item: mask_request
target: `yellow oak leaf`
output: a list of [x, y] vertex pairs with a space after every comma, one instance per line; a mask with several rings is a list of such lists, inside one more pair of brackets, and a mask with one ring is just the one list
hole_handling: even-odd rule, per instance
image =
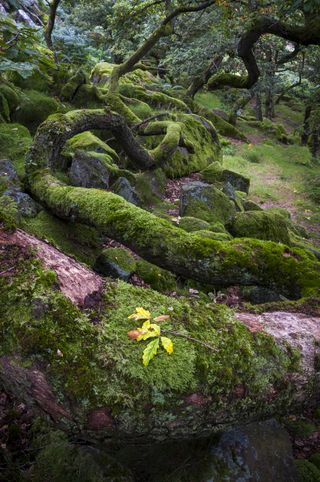
[[173, 343], [170, 338], [165, 337], [161, 337], [161, 342], [164, 349], [170, 354], [174, 353], [173, 352]]
[[144, 366], [148, 366], [149, 363], [154, 357], [157, 353], [159, 346], [159, 338], [156, 339], [152, 341], [148, 344], [143, 352], [143, 364]]

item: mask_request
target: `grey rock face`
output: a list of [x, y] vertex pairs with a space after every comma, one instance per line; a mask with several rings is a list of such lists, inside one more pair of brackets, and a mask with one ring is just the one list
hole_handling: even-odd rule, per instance
[[139, 207], [142, 203], [135, 189], [127, 179], [123, 177], [119, 177], [117, 181], [113, 184], [112, 189], [113, 192], [118, 195], [122, 197], [127, 201]]
[[237, 428], [232, 431], [223, 433], [217, 445], [212, 447], [211, 455], [213, 459], [212, 468], [212, 476], [206, 482], [222, 481], [239, 482], [253, 481], [266, 482], [274, 481], [281, 482], [294, 482], [298, 480], [293, 462], [292, 447], [288, 433], [274, 420], [267, 420], [269, 421], [253, 423], [243, 427]]
[[75, 153], [69, 173], [69, 177], [72, 185], [76, 186], [89, 188], [108, 189], [109, 187], [109, 170], [102, 160], [90, 155], [83, 151], [80, 150]]
[[234, 204], [222, 191], [209, 184], [198, 181], [195, 181], [183, 186], [180, 204], [180, 216], [189, 216], [204, 220], [208, 222], [221, 222], [224, 224], [233, 219], [236, 211]]

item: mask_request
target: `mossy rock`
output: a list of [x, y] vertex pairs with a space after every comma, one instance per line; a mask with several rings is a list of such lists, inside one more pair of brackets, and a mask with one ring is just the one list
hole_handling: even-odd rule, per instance
[[19, 124], [9, 123], [11, 124], [0, 123], [0, 147], [1, 157], [4, 158], [10, 159], [14, 166], [18, 174], [21, 178], [24, 174], [24, 157], [31, 144], [32, 140], [29, 130], [25, 127]]
[[153, 289], [163, 293], [167, 293], [173, 291], [177, 289], [177, 281], [175, 275], [170, 272], [148, 262], [144, 260], [138, 260], [136, 264], [136, 272], [143, 280], [146, 283]]
[[96, 260], [94, 265], [94, 269], [99, 273], [116, 279], [129, 280], [132, 275], [136, 269], [136, 261], [132, 255], [129, 251], [123, 248], [107, 248], [103, 250]]
[[19, 106], [12, 115], [12, 120], [26, 126], [30, 131], [34, 133], [39, 125], [48, 118], [48, 116], [62, 109], [62, 105], [55, 99], [43, 93], [33, 90], [24, 91]]
[[220, 163], [214, 162], [204, 169], [201, 173], [202, 178], [206, 181], [212, 183], [221, 182], [225, 183], [230, 183], [233, 188], [237, 191], [248, 193], [250, 184], [250, 180], [244, 176], [231, 170], [225, 169], [223, 167]]
[[210, 230], [210, 223], [201, 219], [189, 216], [185, 216], [181, 218], [179, 225], [180, 228], [186, 230], [184, 231], [190, 232], [202, 230]]
[[201, 171], [201, 176], [203, 180], [210, 183], [214, 183], [218, 181], [222, 181], [222, 178], [223, 168], [220, 162], [215, 161], [207, 166], [204, 170]]
[[232, 201], [221, 191], [214, 186], [197, 181], [195, 181], [183, 186], [180, 204], [180, 216], [189, 216], [204, 220], [210, 223], [221, 222], [224, 224], [231, 221], [234, 217], [236, 213], [235, 207]]
[[246, 200], [248, 199], [244, 200], [243, 199], [242, 203], [245, 211], [262, 211], [263, 209], [258, 204], [251, 200]]
[[[24, 79], [18, 74], [14, 73], [10, 74], [10, 78], [15, 85], [24, 90], [33, 90], [44, 93], [48, 94], [53, 86], [53, 79], [49, 75], [42, 73], [38, 71], [34, 71], [31, 76]], [[56, 72], [52, 72], [53, 75]]]
[[310, 436], [315, 432], [317, 431], [317, 427], [312, 423], [308, 422], [304, 420], [287, 420], [286, 422], [286, 426], [289, 431], [296, 437], [301, 438], [306, 438]]
[[307, 460], [306, 460], [300, 459], [302, 460], [295, 460], [295, 464], [298, 475], [298, 482], [320, 482], [320, 470], [312, 463]]
[[227, 241], [232, 239], [232, 236], [229, 234], [225, 232], [224, 233], [220, 232], [215, 232], [203, 229], [203, 230], [194, 231], [193, 234], [201, 237], [202, 238], [207, 238], [219, 241]]
[[281, 214], [262, 211], [249, 211], [245, 212], [241, 212], [236, 214], [233, 221], [227, 227], [231, 234], [236, 237], [247, 237], [278, 242], [290, 245], [290, 238], [286, 222]]
[[16, 109], [19, 104], [21, 93], [16, 90], [12, 84], [4, 83], [0, 83], [0, 117], [6, 122], [10, 122], [12, 113]]
[[190, 147], [178, 147], [176, 151], [169, 161], [163, 164], [162, 169], [169, 178], [178, 178], [194, 172], [198, 172], [202, 170], [214, 161], [219, 162], [222, 160], [221, 149], [216, 132], [213, 125], [205, 119], [195, 115], [179, 113], [177, 119], [181, 128], [181, 134], [184, 140], [185, 145]]

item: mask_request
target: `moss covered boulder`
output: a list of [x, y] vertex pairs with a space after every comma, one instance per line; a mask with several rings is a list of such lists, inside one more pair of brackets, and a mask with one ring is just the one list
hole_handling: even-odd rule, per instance
[[175, 276], [170, 271], [162, 269], [157, 266], [146, 261], [139, 259], [136, 264], [136, 272], [140, 278], [153, 289], [160, 292], [167, 293], [173, 291], [177, 289], [177, 280]]
[[98, 257], [94, 265], [94, 268], [97, 272], [110, 277], [127, 281], [132, 275], [136, 269], [136, 261], [129, 251], [123, 248], [105, 248], [102, 252]]
[[290, 245], [290, 238], [287, 226], [287, 224], [282, 215], [265, 211], [249, 211], [247, 212], [240, 212], [236, 214], [232, 222], [228, 224], [229, 231], [236, 237], [247, 237], [278, 242]]
[[77, 186], [91, 188], [108, 189], [110, 176], [109, 167], [107, 163], [103, 162], [103, 158], [101, 159], [84, 151], [79, 150], [75, 152], [70, 169], [68, 173], [70, 182], [73, 186]]
[[24, 91], [18, 107], [12, 115], [12, 120], [26, 126], [31, 132], [35, 132], [37, 128], [42, 122], [46, 120], [48, 116], [62, 109], [61, 105], [58, 101], [46, 94], [33, 90]]
[[206, 181], [212, 183], [221, 182], [226, 183], [230, 183], [233, 188], [237, 191], [248, 193], [250, 185], [250, 180], [244, 176], [231, 170], [225, 169], [223, 167], [219, 162], [214, 162], [206, 167], [201, 173], [202, 178]]
[[235, 215], [236, 211], [233, 203], [222, 191], [211, 185], [199, 181], [195, 181], [183, 186], [180, 207], [180, 216], [189, 216], [198, 218], [208, 222], [221, 222], [224, 224], [231, 221]]

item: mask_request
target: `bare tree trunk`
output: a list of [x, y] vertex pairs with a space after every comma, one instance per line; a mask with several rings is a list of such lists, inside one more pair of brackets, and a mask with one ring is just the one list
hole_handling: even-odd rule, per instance
[[44, 33], [47, 46], [50, 50], [54, 52], [53, 44], [52, 39], [52, 33], [54, 28], [56, 17], [56, 13], [61, 0], [52, 0], [50, 4], [50, 10], [47, 24], [45, 28], [45, 32]]
[[310, 134], [310, 117], [312, 110], [312, 109], [311, 105], [307, 105], [305, 109], [304, 119], [303, 126], [303, 131], [301, 137], [301, 144], [303, 145], [307, 145]]

